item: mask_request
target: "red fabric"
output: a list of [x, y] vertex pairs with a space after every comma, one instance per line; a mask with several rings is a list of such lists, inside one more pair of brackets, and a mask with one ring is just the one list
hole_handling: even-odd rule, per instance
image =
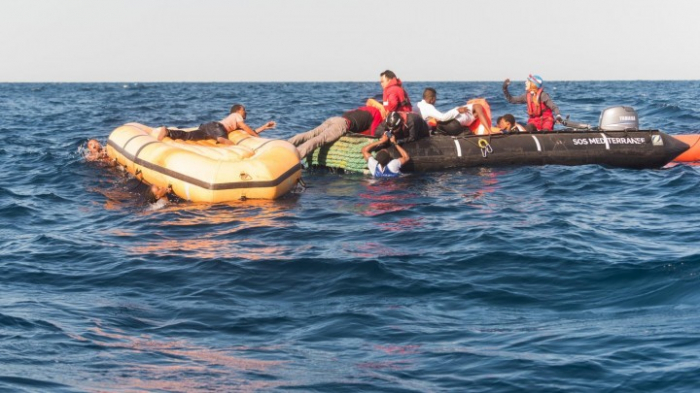
[[[491, 125], [491, 113], [490, 106], [487, 101], [483, 98], [478, 98], [467, 101], [467, 104], [478, 104], [482, 106], [485, 115], [489, 123], [489, 128]], [[467, 127], [473, 132], [478, 130], [481, 123], [480, 119], [475, 115], [475, 120]]]
[[[527, 94], [527, 106], [529, 118], [528, 123], [536, 126], [538, 130], [545, 130], [549, 131], [553, 130], [554, 120], [552, 110], [541, 101], [542, 88], [540, 88], [536, 94], [536, 100], [531, 94]], [[539, 105], [535, 104], [538, 101]]]
[[377, 127], [383, 120], [380, 111], [376, 108], [368, 106], [358, 107], [358, 110], [362, 110], [367, 112], [371, 114], [373, 118], [372, 123], [370, 129], [360, 132], [360, 134], [371, 136], [375, 136], [375, 132]]
[[412, 107], [400, 79], [396, 78], [389, 81], [383, 92], [383, 104], [387, 112], [399, 111], [412, 112]]

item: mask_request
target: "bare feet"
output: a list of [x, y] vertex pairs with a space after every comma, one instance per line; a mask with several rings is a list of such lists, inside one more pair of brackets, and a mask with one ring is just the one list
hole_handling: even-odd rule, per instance
[[158, 141], [162, 141], [167, 134], [167, 130], [165, 126], [162, 126], [158, 128], [159, 131], [157, 135], [157, 139]]

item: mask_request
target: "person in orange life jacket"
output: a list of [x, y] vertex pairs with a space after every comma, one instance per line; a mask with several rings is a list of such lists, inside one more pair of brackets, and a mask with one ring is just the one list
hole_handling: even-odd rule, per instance
[[538, 130], [545, 130], [552, 131], [554, 122], [553, 112], [556, 116], [556, 121], [561, 123], [562, 119], [558, 106], [552, 100], [548, 93], [543, 91], [543, 79], [536, 75], [529, 75], [525, 84], [526, 93], [516, 97], [511, 96], [508, 90], [510, 79], [505, 80], [503, 86], [503, 93], [508, 102], [515, 104], [527, 104], [527, 111], [529, 116], [528, 123], [533, 125]]
[[411, 112], [390, 112], [382, 123], [376, 129], [375, 134], [379, 135], [383, 134], [387, 131], [391, 131], [396, 137], [398, 145], [418, 140], [430, 136], [430, 130], [428, 125], [419, 114]]
[[371, 107], [364, 106], [354, 110], [346, 112], [340, 116], [332, 117], [328, 119], [316, 128], [306, 132], [298, 134], [287, 140], [291, 143], [296, 146], [301, 158], [305, 157], [314, 150], [322, 145], [329, 144], [339, 139], [348, 132], [357, 133], [373, 136], [377, 127], [382, 121], [382, 116], [378, 109]]
[[[484, 125], [486, 133], [491, 134], [490, 121], [486, 115], [482, 106], [477, 103], [456, 107], [444, 113], [436, 109], [434, 105], [437, 98], [435, 89], [429, 87], [424, 90], [422, 101], [418, 103], [416, 113], [419, 113], [424, 120], [431, 126], [435, 124], [439, 132], [441, 130], [448, 134], [455, 135], [459, 134], [464, 130], [460, 127], [468, 127], [477, 120], [480, 120], [480, 124]], [[451, 124], [458, 121], [459, 125]]]
[[173, 139], [190, 140], [194, 141], [199, 140], [213, 139], [222, 144], [229, 145], [234, 145], [228, 138], [229, 133], [238, 129], [243, 130], [252, 136], [259, 136], [259, 133], [276, 126], [275, 121], [270, 121], [254, 130], [245, 123], [247, 112], [244, 106], [240, 104], [235, 104], [232, 107], [228, 116], [220, 121], [217, 121], [201, 124], [198, 129], [193, 131], [175, 130], [170, 130], [163, 126], [158, 129], [157, 140], [162, 140], [167, 136]]
[[380, 74], [380, 84], [383, 90], [383, 105], [387, 114], [390, 112], [395, 111], [412, 112], [412, 106], [407, 93], [403, 87], [401, 80], [396, 77], [395, 73], [389, 70], [386, 70]]
[[[375, 177], [397, 177], [401, 174], [400, 170], [403, 165], [410, 160], [410, 156], [400, 145], [396, 144], [396, 138], [393, 134], [390, 138], [387, 131], [378, 141], [369, 144], [362, 148], [363, 157], [367, 163], [369, 172]], [[382, 145], [389, 141], [395, 146], [401, 157], [393, 160], [390, 153], [385, 149], [381, 149], [374, 158], [370, 152], [377, 147]]]
[[526, 131], [525, 127], [516, 122], [515, 117], [511, 114], [505, 114], [497, 119], [497, 125], [502, 131], [506, 132], [510, 132], [514, 133]]

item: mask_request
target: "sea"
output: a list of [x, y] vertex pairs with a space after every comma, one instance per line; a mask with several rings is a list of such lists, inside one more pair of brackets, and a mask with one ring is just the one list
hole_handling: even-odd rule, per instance
[[[263, 137], [285, 139], [312, 128], [382, 92], [379, 82], [319, 83], [0, 83], [0, 392], [690, 392], [700, 390], [700, 167], [682, 164], [642, 171], [593, 165], [473, 168], [409, 174], [396, 179], [374, 179], [365, 175], [304, 169], [304, 186], [275, 201], [249, 200], [215, 204], [193, 203], [175, 197], [152, 204], [143, 197], [147, 187], [120, 169], [85, 160], [86, 142], [93, 137], [104, 144], [112, 130], [128, 122], [189, 127], [225, 117], [232, 104], [243, 103], [248, 109], [247, 123], [255, 127], [274, 119], [278, 127], [264, 132]], [[638, 112], [641, 127], [676, 134], [700, 133], [700, 81], [545, 81], [545, 88], [569, 120], [597, 125], [601, 111], [610, 106], [630, 106]], [[404, 82], [414, 104], [427, 86], [438, 91], [437, 108], [445, 110], [476, 97], [487, 98], [495, 117], [510, 112], [524, 123], [526, 106], [509, 104], [502, 96], [501, 82]], [[513, 81], [510, 92], [524, 91], [524, 81]]]

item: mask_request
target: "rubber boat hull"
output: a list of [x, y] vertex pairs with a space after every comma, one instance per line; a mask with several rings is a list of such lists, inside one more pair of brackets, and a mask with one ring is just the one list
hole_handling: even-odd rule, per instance
[[673, 137], [689, 145], [690, 148], [678, 156], [673, 159], [674, 162], [700, 162], [700, 134], [691, 134], [687, 135], [673, 135]]
[[226, 146], [211, 140], [192, 142], [166, 138], [162, 141], [157, 141], [153, 128], [137, 123], [129, 123], [116, 129], [110, 134], [106, 148], [108, 156], [125, 167], [128, 172], [147, 183], [164, 187], [171, 185], [174, 193], [181, 198], [196, 202], [223, 202], [250, 199], [276, 199], [293, 189], [301, 177], [301, 165], [295, 147], [286, 141], [252, 137], [242, 131], [235, 131], [229, 134], [229, 138], [236, 146]]
[[[658, 130], [626, 131], [582, 131], [564, 130], [533, 133], [494, 134], [487, 136], [467, 135], [454, 137], [437, 135], [402, 145], [412, 159], [401, 169], [405, 171], [437, 171], [452, 168], [539, 165], [603, 165], [613, 167], [640, 169], [662, 167], [689, 148], [688, 144]], [[332, 145], [320, 149], [313, 154], [311, 165], [326, 166], [356, 171], [358, 166], [327, 165], [323, 160], [336, 156]], [[348, 138], [356, 139], [361, 137], [352, 136], [341, 139], [345, 146], [355, 143], [358, 147], [353, 148], [356, 156], [360, 148], [370, 142], [364, 142], [359, 145]], [[334, 160], [333, 164], [351, 162], [347, 156]], [[400, 156], [393, 146], [388, 149], [395, 158]], [[348, 150], [347, 146], [338, 149]]]

